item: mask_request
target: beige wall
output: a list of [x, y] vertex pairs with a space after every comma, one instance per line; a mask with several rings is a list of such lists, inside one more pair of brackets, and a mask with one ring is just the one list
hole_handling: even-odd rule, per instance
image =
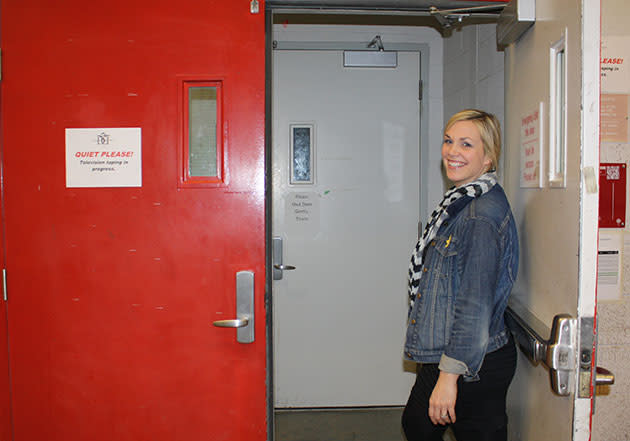
[[450, 36], [444, 39], [444, 119], [445, 123], [457, 111], [467, 108], [477, 108], [495, 114], [503, 125], [504, 117], [504, 56], [502, 51], [497, 50], [496, 43], [496, 24], [491, 24], [463, 26], [460, 30], [454, 30]]
[[496, 25], [492, 24], [465, 26], [458, 30], [454, 30], [451, 36], [444, 39], [444, 113], [445, 121], [454, 113], [464, 108], [475, 107], [494, 113], [502, 119], [504, 111], [503, 87], [504, 83], [504, 59], [503, 52], [496, 49]]
[[[630, 419], [627, 412], [630, 407], [630, 381], [628, 375], [630, 363], [630, 247], [626, 247], [622, 255], [622, 292], [621, 299], [617, 301], [598, 301], [598, 330], [599, 334], [597, 364], [611, 370], [616, 376], [615, 385], [609, 388], [609, 394], [597, 396], [592, 435], [592, 441], [624, 441], [630, 439]], [[630, 47], [630, 30], [627, 25], [630, 18], [630, 4], [625, 0], [602, 0], [602, 39], [612, 36], [626, 36]], [[630, 142], [624, 143], [601, 143], [600, 162], [630, 163]], [[628, 225], [629, 218], [626, 214], [626, 227], [622, 229], [612, 229], [621, 236], [622, 242], [630, 242], [630, 229]], [[630, 207], [627, 197], [626, 208]], [[607, 92], [602, 87], [602, 94]]]

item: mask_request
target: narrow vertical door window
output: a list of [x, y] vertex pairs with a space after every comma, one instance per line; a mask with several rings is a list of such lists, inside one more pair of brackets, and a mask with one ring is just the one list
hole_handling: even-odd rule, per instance
[[290, 179], [290, 184], [314, 184], [314, 146], [313, 133], [314, 125], [310, 124], [290, 124], [290, 166], [291, 170]]
[[223, 172], [223, 164], [221, 102], [221, 82], [214, 82], [189, 81], [184, 83], [183, 124], [183, 162], [181, 182], [186, 186], [195, 186], [222, 182]]
[[552, 45], [550, 55], [550, 141], [549, 164], [549, 178], [550, 186], [555, 187], [566, 187], [566, 178], [565, 174], [566, 166], [566, 74], [566, 50], [565, 39], [564, 36], [561, 40]]
[[216, 135], [217, 131], [217, 89], [214, 87], [190, 87], [189, 92], [189, 155], [188, 159], [189, 167], [188, 172], [191, 177], [210, 176], [217, 176], [217, 162], [216, 158], [217, 148], [217, 139]]

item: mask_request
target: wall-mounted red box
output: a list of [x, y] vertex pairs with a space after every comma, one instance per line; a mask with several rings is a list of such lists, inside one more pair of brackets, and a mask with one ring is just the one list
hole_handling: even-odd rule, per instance
[[624, 228], [626, 219], [626, 170], [627, 168], [625, 163], [600, 163], [599, 176], [599, 183], [600, 187], [599, 198], [599, 228]]

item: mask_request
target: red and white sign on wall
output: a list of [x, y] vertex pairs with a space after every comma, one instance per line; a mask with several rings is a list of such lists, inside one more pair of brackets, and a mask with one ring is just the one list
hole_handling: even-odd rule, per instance
[[600, 163], [599, 180], [600, 187], [599, 200], [599, 228], [624, 228], [626, 216], [626, 172], [627, 168], [625, 163]]
[[524, 188], [540, 188], [542, 185], [541, 162], [542, 149], [542, 123], [543, 103], [539, 103], [539, 108], [521, 117], [521, 130], [520, 137], [521, 151], [520, 174], [520, 186]]

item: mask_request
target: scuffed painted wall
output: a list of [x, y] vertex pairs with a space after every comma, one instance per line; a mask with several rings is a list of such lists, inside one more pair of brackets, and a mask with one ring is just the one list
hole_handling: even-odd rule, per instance
[[[598, 301], [598, 330], [599, 334], [597, 364], [610, 370], [615, 374], [615, 384], [608, 389], [608, 394], [597, 396], [595, 412], [593, 419], [592, 441], [623, 441], [630, 440], [630, 420], [627, 416], [627, 410], [630, 406], [630, 381], [628, 376], [630, 361], [630, 247], [626, 246], [622, 253], [621, 298], [616, 301]], [[604, 43], [608, 37], [626, 37], [630, 48], [630, 31], [627, 26], [630, 15], [630, 6], [626, 0], [602, 0], [602, 39]], [[612, 143], [602, 142], [600, 150], [600, 162], [630, 163], [630, 142], [620, 142]], [[626, 242], [630, 243], [630, 229], [628, 225], [628, 218], [626, 214], [626, 228], [615, 229], [621, 236], [622, 243]], [[630, 64], [630, 56], [623, 61]], [[602, 93], [606, 93], [605, 87], [602, 87]], [[626, 207], [630, 206], [626, 200]], [[625, 51], [630, 55], [630, 50]]]

